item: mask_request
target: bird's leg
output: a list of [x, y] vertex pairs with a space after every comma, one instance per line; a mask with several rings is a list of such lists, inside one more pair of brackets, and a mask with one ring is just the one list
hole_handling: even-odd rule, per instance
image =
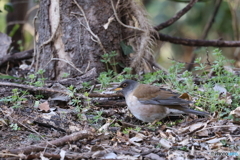
[[159, 120], [160, 119], [157, 119], [155, 120], [149, 124], [152, 126], [155, 125]]

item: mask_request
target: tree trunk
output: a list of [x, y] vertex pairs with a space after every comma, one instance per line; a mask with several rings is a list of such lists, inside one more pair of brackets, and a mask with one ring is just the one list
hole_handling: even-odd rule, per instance
[[[38, 31], [38, 40], [34, 58], [35, 69], [44, 69], [48, 77], [53, 80], [60, 79], [64, 73], [68, 73], [71, 78], [85, 74], [89, 70], [94, 71], [98, 74], [109, 69], [119, 72], [123, 67], [132, 67], [138, 73], [140, 73], [151, 70], [152, 66], [150, 66], [153, 61], [153, 57], [150, 53], [151, 38], [150, 34], [153, 30], [147, 21], [143, 10], [132, 0], [126, 1], [120, 0], [117, 5], [117, 0], [72, 0], [68, 1], [60, 0], [41, 0], [40, 3], [39, 19], [40, 23]], [[131, 45], [133, 49], [132, 54], [126, 52], [120, 47], [126, 47], [127, 45]], [[105, 59], [103, 63], [103, 55], [111, 55], [115, 52], [116, 56], [109, 58], [110, 60]], [[122, 46], [124, 42], [126, 45]]]
[[[23, 30], [24, 22], [28, 7], [28, 1], [23, 1], [19, 2], [19, 0], [11, 0], [10, 2], [13, 6], [13, 10], [12, 12], [8, 12], [7, 17], [7, 34], [11, 36], [12, 36], [12, 44], [11, 44], [13, 48], [13, 52], [18, 52], [21, 50], [19, 49], [22, 44], [23, 47], [24, 43], [24, 39]], [[21, 45], [20, 43], [19, 45], [19, 41], [22, 41]]]
[[[40, 9], [39, 16], [40, 24], [38, 32], [39, 38], [37, 46], [35, 67], [44, 69], [51, 79], [59, 79], [64, 73], [68, 73], [72, 77], [81, 75], [94, 68], [98, 74], [99, 73], [106, 70], [106, 64], [100, 61], [102, 58], [101, 56], [112, 51], [120, 52], [121, 26], [115, 21], [109, 25], [108, 29], [104, 29], [103, 25], [108, 22], [108, 19], [113, 15], [113, 11], [110, 6], [110, 2], [105, 0], [77, 0], [76, 3], [72, 0], [68, 1], [60, 0], [42, 0], [40, 3]], [[119, 59], [119, 54], [115, 58]]]

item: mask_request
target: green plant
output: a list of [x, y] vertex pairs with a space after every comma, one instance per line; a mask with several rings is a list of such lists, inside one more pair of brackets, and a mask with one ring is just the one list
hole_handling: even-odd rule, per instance
[[13, 12], [14, 10], [13, 4], [11, 3], [8, 3], [4, 4], [4, 10], [9, 12]]
[[18, 125], [17, 123], [12, 123], [10, 126], [11, 129], [15, 131], [17, 131], [21, 129]]
[[158, 121], [154, 123], [150, 123], [149, 122], [148, 127], [150, 130], [154, 130], [163, 124], [161, 121]]
[[161, 144], [157, 144], [156, 148], [161, 148]]
[[137, 128], [125, 128], [123, 131], [124, 134], [129, 134], [130, 131], [134, 131], [139, 132], [141, 131], [141, 128], [139, 127], [135, 127]]
[[68, 87], [69, 93], [69, 95], [71, 99], [68, 104], [72, 106], [75, 106], [75, 110], [79, 113], [77, 115], [79, 119], [82, 119], [83, 106], [82, 103], [83, 103], [80, 97], [79, 97], [75, 95], [76, 93], [76, 89], [75, 87], [71, 85], [71, 86]]
[[19, 51], [23, 51], [24, 50], [23, 41], [22, 40], [18, 40], [17, 43], [19, 46], [18, 50], [19, 48]]
[[[212, 64], [208, 63], [201, 63], [201, 56], [195, 60], [195, 66], [193, 72], [187, 71], [183, 71], [184, 67], [185, 67], [185, 63], [173, 62], [173, 64], [168, 70], [168, 74], [164, 74], [163, 71], [159, 71], [151, 73], [147, 73], [143, 75], [143, 80], [142, 78], [143, 83], [150, 83], [156, 80], [162, 80], [162, 82], [168, 84], [172, 89], [176, 90], [180, 93], [187, 93], [194, 98], [195, 105], [201, 107], [206, 110], [211, 112], [218, 111], [222, 114], [219, 115], [229, 115], [228, 113], [232, 110], [239, 106], [240, 92], [240, 77], [229, 71], [224, 68], [224, 65], [228, 64], [228, 65], [233, 63], [233, 60], [228, 60], [224, 57], [219, 49], [216, 49], [212, 52], [215, 59]], [[221, 98], [220, 93], [213, 88], [217, 85], [219, 85], [224, 87], [230, 96], [226, 96]], [[195, 79], [199, 79], [201, 83], [199, 84], [195, 84]], [[226, 99], [231, 99], [233, 103], [227, 103]], [[209, 78], [209, 71], [213, 74]], [[206, 70], [207, 67], [211, 69], [209, 70]], [[171, 123], [167, 125], [172, 125]]]
[[21, 27], [20, 26], [19, 24], [15, 24], [11, 31], [10, 30], [9, 36], [12, 37], [16, 34], [17, 30]]
[[91, 121], [90, 119], [90, 123], [97, 123], [98, 121], [103, 119], [102, 115], [103, 111], [99, 111], [92, 113], [95, 114], [95, 115]]
[[[203, 85], [204, 90], [205, 91], [201, 93], [201, 101], [202, 101], [206, 104], [210, 105], [210, 110], [212, 111], [216, 111], [216, 110], [220, 111], [224, 113], [228, 113], [233, 109], [237, 108], [239, 104], [240, 95], [239, 97], [240, 91], [240, 86], [239, 88], [240, 82], [240, 77], [225, 69], [224, 66], [225, 65], [233, 64], [233, 61], [231, 60], [226, 59], [222, 54], [221, 50], [217, 49], [213, 50], [213, 54], [215, 58], [215, 60], [211, 66], [211, 71], [213, 75], [210, 79], [207, 74], [202, 74], [201, 77], [203, 79], [208, 79], [208, 82]], [[220, 99], [219, 94], [219, 92], [212, 90], [215, 85], [223, 86], [232, 96], [232, 102], [230, 106], [228, 105], [230, 104], [226, 103], [226, 99]]]
[[224, 147], [229, 147], [229, 145], [226, 139], [222, 140], [220, 140], [220, 141]]
[[7, 103], [8, 102], [12, 104], [12, 108], [20, 108], [23, 106], [20, 104], [23, 104], [21, 103], [27, 100], [25, 97], [28, 93], [27, 91], [23, 91], [16, 89], [12, 89], [12, 95], [7, 97], [1, 98], [0, 101]]
[[[26, 81], [27, 84], [38, 87], [43, 87], [45, 83], [46, 77], [45, 79], [43, 75], [45, 71], [45, 70], [40, 69], [36, 74], [29, 74]], [[38, 93], [35, 97], [36, 99], [40, 99], [44, 97], [44, 96], [39, 93], [39, 95]]]
[[27, 81], [26, 83], [30, 85], [32, 85], [38, 87], [43, 87], [45, 83], [46, 77], [45, 79], [43, 75], [45, 71], [45, 70], [40, 69], [36, 74], [32, 74], [28, 75]]
[[114, 73], [114, 75], [116, 75], [113, 79], [118, 82], [122, 82], [123, 80], [136, 78], [137, 80], [138, 76], [139, 75], [135, 75], [131, 74], [132, 68], [128, 67], [125, 67], [122, 72], [121, 74]]
[[63, 73], [61, 77], [64, 78], [68, 77], [70, 74], [68, 73]]
[[82, 83], [83, 89], [87, 90], [85, 89], [89, 89], [90, 85], [90, 82], [84, 82]]
[[34, 134], [33, 135], [32, 133], [28, 135], [28, 138], [33, 140], [36, 141], [40, 141], [41, 139], [38, 135]]
[[101, 72], [98, 78], [97, 79], [101, 84], [101, 86], [102, 84], [101, 89], [106, 87], [111, 81], [113, 77], [113, 71], [109, 70], [108, 72]]
[[143, 75], [143, 83], [144, 83], [148, 84], [160, 79], [162, 79], [162, 77], [164, 74], [162, 70], [159, 70], [155, 72], [150, 72]]
[[109, 67], [110, 65], [115, 72], [116, 72], [116, 66], [118, 63], [117, 61], [116, 63], [115, 56], [117, 56], [118, 55], [116, 51], [110, 51], [112, 52], [108, 53], [102, 55], [102, 59], [100, 61], [106, 64], [107, 71], [109, 71], [110, 68]]
[[180, 150], [184, 151], [188, 151], [190, 150], [186, 147], [188, 146], [183, 146], [179, 148]]
[[122, 131], [124, 135], [125, 134], [129, 134], [129, 132], [133, 129], [131, 128], [126, 128]]
[[41, 70], [38, 70], [37, 74], [39, 77], [35, 83], [33, 84], [37, 87], [43, 87], [45, 83], [46, 77], [45, 79], [43, 75], [45, 71], [46, 70], [39, 69]]
[[45, 97], [43, 95], [39, 94], [35, 95], [35, 98], [38, 99], [43, 99]]
[[35, 74], [31, 74], [27, 76], [29, 77], [28, 78], [29, 82], [26, 82], [30, 85], [33, 85], [36, 78]]

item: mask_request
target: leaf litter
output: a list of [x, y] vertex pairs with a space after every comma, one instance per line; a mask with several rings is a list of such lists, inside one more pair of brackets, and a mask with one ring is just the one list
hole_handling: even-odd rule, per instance
[[[176, 117], [182, 121], [172, 124], [174, 117], [167, 117], [161, 123], [155, 124], [144, 123], [137, 120], [130, 114], [126, 107], [113, 105], [106, 107], [91, 104], [87, 106], [88, 103], [83, 103], [83, 108], [88, 107], [79, 117], [79, 112], [69, 104], [61, 105], [50, 100], [42, 100], [36, 108], [31, 95], [27, 102], [22, 104], [23, 108], [13, 109], [10, 103], [6, 104], [1, 103], [0, 114], [0, 125], [1, 129], [0, 150], [0, 157], [6, 159], [10, 158], [21, 159], [100, 159], [155, 159], [159, 160], [170, 159], [237, 159], [240, 155], [239, 149], [240, 147], [240, 130], [238, 121], [240, 116], [239, 107], [232, 111], [233, 120], [220, 119], [217, 112], [208, 117], [198, 117], [195, 115], [187, 115]], [[92, 98], [91, 102], [96, 100], [105, 98]], [[106, 99], [117, 102], [119, 99]], [[97, 117], [96, 113], [102, 113]]]

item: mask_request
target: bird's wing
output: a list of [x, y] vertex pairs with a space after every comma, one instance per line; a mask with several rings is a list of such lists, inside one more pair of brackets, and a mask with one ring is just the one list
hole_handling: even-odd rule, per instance
[[145, 84], [141, 84], [141, 86], [136, 88], [133, 95], [137, 97], [140, 102], [144, 104], [148, 104], [165, 105], [186, 105], [192, 102], [179, 98], [177, 97], [179, 96], [178, 94], [160, 87]]

